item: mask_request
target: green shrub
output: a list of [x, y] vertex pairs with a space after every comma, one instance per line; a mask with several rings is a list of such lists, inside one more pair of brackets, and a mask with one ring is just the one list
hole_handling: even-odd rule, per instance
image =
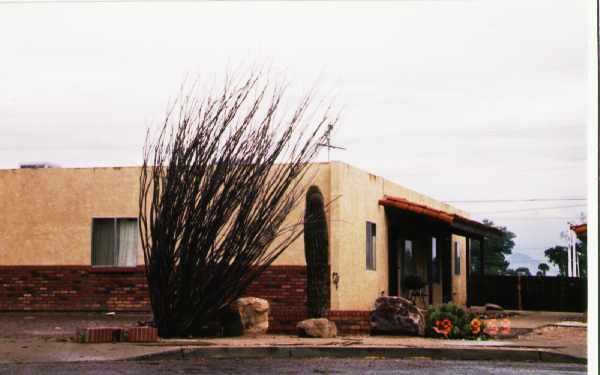
[[[430, 337], [456, 339], [460, 339], [464, 338], [473, 339], [484, 337], [484, 324], [473, 313], [468, 313], [458, 306], [452, 303], [448, 303], [429, 309], [427, 313], [426, 324], [426, 336]], [[475, 329], [477, 324], [479, 324], [479, 330]]]

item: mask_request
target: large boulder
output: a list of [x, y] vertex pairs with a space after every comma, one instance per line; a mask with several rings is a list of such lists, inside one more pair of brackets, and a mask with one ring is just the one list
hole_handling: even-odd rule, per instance
[[393, 296], [381, 296], [375, 302], [375, 309], [370, 316], [370, 324], [372, 333], [387, 334], [406, 334], [423, 336], [425, 332], [425, 316], [424, 312], [414, 305], [411, 301], [401, 297]]
[[244, 333], [257, 334], [266, 333], [269, 327], [269, 311], [270, 307], [268, 301], [264, 299], [253, 297], [246, 297], [238, 299], [231, 304], [231, 309], [239, 313], [240, 318]]
[[327, 338], [337, 337], [337, 328], [334, 322], [328, 320], [324, 318], [319, 318], [317, 319], [310, 319], [304, 320], [298, 323], [297, 326], [298, 335], [302, 337]]

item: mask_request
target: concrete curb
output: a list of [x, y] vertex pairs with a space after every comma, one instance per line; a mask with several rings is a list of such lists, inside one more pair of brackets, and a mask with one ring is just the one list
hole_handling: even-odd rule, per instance
[[566, 363], [587, 364], [587, 359], [550, 351], [537, 349], [532, 350], [512, 349], [440, 348], [395, 347], [331, 347], [321, 346], [307, 347], [285, 346], [269, 346], [267, 347], [221, 347], [183, 348], [129, 358], [127, 361], [189, 360], [198, 359], [273, 358], [279, 359], [286, 358], [297, 358], [295, 359], [326, 357], [333, 358], [424, 358], [454, 360], [502, 361], [528, 362], [537, 361], [552, 363]]

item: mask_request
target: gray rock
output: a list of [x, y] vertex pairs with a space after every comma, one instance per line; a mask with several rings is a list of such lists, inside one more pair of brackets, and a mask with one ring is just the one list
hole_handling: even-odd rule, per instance
[[337, 336], [337, 328], [334, 322], [328, 320], [324, 318], [319, 318], [317, 319], [309, 319], [299, 322], [297, 326], [298, 335], [302, 337], [328, 338], [332, 338]]
[[231, 309], [238, 312], [239, 314], [244, 333], [255, 334], [259, 334], [266, 333], [269, 327], [269, 313], [270, 307], [268, 301], [264, 299], [253, 297], [243, 297], [245, 298], [240, 298], [231, 304]]
[[505, 310], [500, 306], [495, 304], [490, 303], [486, 303], [485, 308], [486, 311], [501, 311]]
[[404, 334], [424, 336], [425, 330], [425, 317], [424, 312], [417, 307], [410, 301], [404, 298], [395, 296], [384, 296], [377, 298], [375, 304], [375, 309], [370, 316], [370, 324], [372, 333], [387, 334]]

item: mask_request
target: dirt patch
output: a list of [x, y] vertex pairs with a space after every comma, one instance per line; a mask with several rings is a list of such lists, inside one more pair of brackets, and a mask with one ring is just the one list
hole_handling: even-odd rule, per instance
[[567, 345], [568, 344], [578, 344], [585, 343], [587, 339], [587, 329], [583, 327], [561, 327], [552, 325], [534, 329], [532, 332], [522, 336], [519, 340], [538, 341], [551, 341]]
[[78, 327], [112, 326], [115, 325], [122, 326], [137, 325], [138, 321], [149, 320], [149, 314], [131, 314], [127, 313], [111, 315], [103, 313], [24, 313], [0, 313], [0, 338], [5, 339], [16, 339], [39, 338], [46, 340], [50, 340], [63, 341], [74, 336], [75, 332]]

